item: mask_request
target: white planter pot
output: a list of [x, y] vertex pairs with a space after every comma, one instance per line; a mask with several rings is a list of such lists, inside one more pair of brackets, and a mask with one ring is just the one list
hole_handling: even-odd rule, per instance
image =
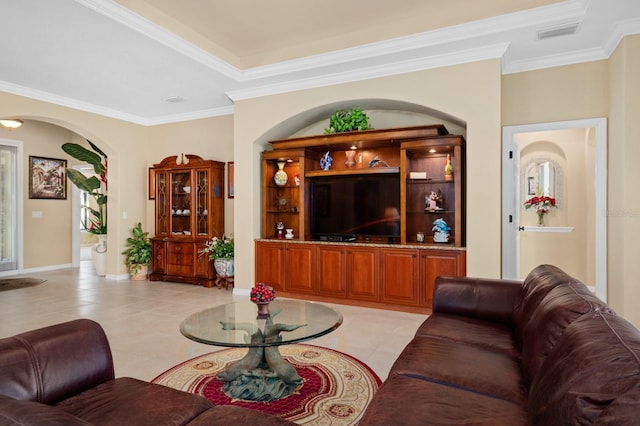
[[98, 276], [106, 276], [107, 256], [107, 234], [100, 234], [102, 235], [97, 235], [98, 239], [98, 243], [93, 246], [92, 251], [92, 258], [95, 270]]
[[218, 276], [222, 278], [233, 277], [234, 275], [234, 258], [227, 258], [229, 259], [222, 258], [214, 259], [214, 268]]

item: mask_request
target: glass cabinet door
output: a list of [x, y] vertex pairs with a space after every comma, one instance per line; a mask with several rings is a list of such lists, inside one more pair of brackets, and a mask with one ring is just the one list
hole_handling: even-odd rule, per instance
[[181, 235], [190, 236], [192, 231], [191, 226], [191, 218], [192, 212], [191, 199], [192, 195], [191, 180], [191, 174], [189, 170], [184, 172], [175, 172], [171, 173], [171, 235], [176, 236]]
[[197, 236], [208, 236], [210, 231], [209, 222], [209, 211], [210, 207], [208, 204], [209, 182], [210, 180], [208, 170], [196, 170], [196, 179], [195, 198], [197, 206], [196, 207], [196, 218]]
[[168, 180], [168, 174], [165, 172], [156, 172], [156, 210], [156, 234], [164, 236], [168, 235], [170, 231], [169, 227], [170, 209], [170, 198]]

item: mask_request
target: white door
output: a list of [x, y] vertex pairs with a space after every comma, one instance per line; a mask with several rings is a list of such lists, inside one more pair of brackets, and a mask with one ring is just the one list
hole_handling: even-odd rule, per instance
[[[594, 285], [597, 296], [605, 301], [607, 292], [606, 275], [606, 188], [607, 180], [606, 119], [590, 119], [517, 126], [510, 126], [503, 129], [503, 189], [502, 250], [502, 276], [506, 279], [522, 279], [521, 262], [522, 241], [528, 242], [527, 250], [531, 252], [531, 241], [552, 241], [553, 232], [572, 232], [572, 226], [554, 226], [536, 229], [534, 213], [523, 213], [531, 216], [521, 217], [523, 200], [536, 188], [528, 188], [523, 171], [528, 164], [520, 164], [521, 153], [519, 143], [529, 135], [541, 132], [554, 132], [559, 133], [570, 130], [587, 129], [595, 133], [595, 152], [589, 175], [593, 181], [583, 182], [590, 192], [589, 197], [596, 202], [590, 203], [590, 211], [583, 213], [591, 218], [588, 223], [592, 228], [588, 230], [588, 263], [595, 263], [594, 282], [585, 282], [589, 285]], [[563, 195], [563, 212], [550, 214], [549, 223], [566, 213], [567, 207], [578, 197], [575, 192], [571, 193], [568, 186], [560, 191]], [[541, 253], [548, 251], [546, 247], [537, 247], [536, 252]], [[575, 181], [576, 177], [567, 175], [566, 179]], [[553, 258], [540, 263], [555, 263]], [[532, 219], [531, 226], [522, 226]], [[577, 245], [572, 249], [585, 250]], [[544, 238], [530, 238], [537, 235]]]
[[22, 169], [22, 142], [0, 139], [0, 274], [7, 275], [18, 273], [21, 268], [22, 228], [21, 224], [22, 212], [22, 179], [17, 178], [23, 176]]

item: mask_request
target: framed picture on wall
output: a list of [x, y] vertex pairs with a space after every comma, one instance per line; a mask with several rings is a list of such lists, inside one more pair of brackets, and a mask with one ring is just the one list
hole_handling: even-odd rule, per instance
[[34, 156], [29, 156], [29, 199], [67, 199], [67, 190], [66, 173], [67, 161], [62, 159], [58, 159]]
[[227, 169], [228, 177], [227, 175], [228, 189], [228, 198], [234, 198], [235, 191], [234, 186], [234, 162], [228, 162], [227, 165]]
[[150, 200], [154, 200], [155, 198], [155, 169], [151, 167], [148, 170], [148, 199]]

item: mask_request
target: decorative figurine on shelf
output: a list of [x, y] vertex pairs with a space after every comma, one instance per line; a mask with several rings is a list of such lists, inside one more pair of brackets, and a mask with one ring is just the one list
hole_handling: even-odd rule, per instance
[[327, 151], [320, 160], [320, 165], [323, 170], [329, 170], [331, 166], [333, 160], [331, 156], [329, 151]]
[[434, 220], [432, 231], [434, 231], [434, 237], [433, 239], [435, 243], [449, 243], [449, 234], [450, 228], [445, 221], [441, 218]]
[[270, 316], [269, 309], [269, 305], [275, 298], [275, 291], [272, 287], [268, 286], [263, 283], [257, 283], [255, 287], [251, 289], [250, 296], [250, 300], [258, 306], [258, 314], [257, 319], [265, 319]]
[[432, 191], [428, 196], [425, 196], [425, 210], [431, 211], [435, 211], [442, 210], [442, 204], [443, 198], [440, 190], [436, 191]]
[[277, 238], [282, 239], [284, 236], [284, 226], [283, 222], [277, 222], [276, 227], [276, 234]]
[[452, 181], [454, 178], [454, 172], [453, 167], [451, 163], [451, 158], [450, 154], [447, 154], [446, 165], [445, 163], [444, 173], [444, 177], [446, 181]]
[[385, 161], [378, 158], [378, 156], [376, 156], [368, 163], [368, 167], [371, 168], [375, 167], [379, 165], [382, 166], [389, 167], [388, 163]]
[[294, 177], [294, 182], [296, 186], [299, 186], [301, 181], [300, 180], [300, 176], [297, 172]]
[[433, 211], [435, 211], [437, 207], [436, 198], [435, 200], [436, 194], [434, 191], [430, 191], [432, 192], [427, 196], [425, 196], [425, 200], [426, 210]]

